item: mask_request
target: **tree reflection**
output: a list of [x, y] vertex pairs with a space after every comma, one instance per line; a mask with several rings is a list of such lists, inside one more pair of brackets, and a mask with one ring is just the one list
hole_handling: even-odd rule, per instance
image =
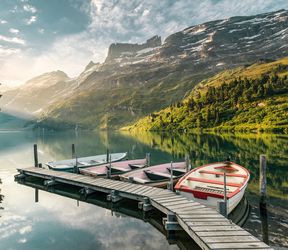
[[184, 158], [185, 154], [189, 154], [190, 159], [193, 167], [197, 167], [210, 162], [223, 161], [228, 156], [234, 161], [246, 167], [250, 172], [251, 176], [249, 188], [258, 193], [259, 161], [259, 155], [264, 153], [267, 157], [267, 167], [268, 165], [267, 175], [268, 191], [270, 196], [287, 199], [288, 187], [287, 189], [288, 177], [287, 167], [288, 155], [288, 135], [256, 134], [173, 134], [163, 133], [161, 134], [137, 131], [129, 133], [125, 132], [125, 136], [133, 137], [138, 140], [148, 145], [152, 148], [164, 151], [170, 154], [176, 159]]

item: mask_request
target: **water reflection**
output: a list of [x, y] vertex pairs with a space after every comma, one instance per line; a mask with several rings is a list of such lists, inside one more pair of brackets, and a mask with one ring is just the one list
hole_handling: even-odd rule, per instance
[[[1, 186], [0, 188], [0, 210], [4, 209], [1, 204], [4, 198], [4, 195], [1, 194]], [[2, 184], [2, 181], [0, 177], [0, 184]], [[1, 216], [0, 215], [0, 217], [1, 217]]]
[[[103, 213], [94, 208], [87, 208], [80, 200], [79, 204], [81, 209], [75, 210], [75, 201], [69, 202], [62, 198], [48, 196], [40, 191], [39, 202], [32, 206], [26, 202], [34, 195], [34, 190], [13, 183], [13, 177], [16, 172], [16, 168], [34, 165], [33, 152], [33, 144], [37, 142], [38, 148], [39, 163], [43, 163], [53, 160], [71, 158], [71, 145], [75, 143], [77, 155], [84, 156], [105, 153], [107, 148], [112, 152], [120, 152], [127, 151], [129, 158], [143, 158], [147, 152], [151, 153], [151, 164], [182, 160], [187, 152], [189, 154], [193, 167], [210, 162], [221, 161], [229, 155], [232, 160], [248, 168], [251, 173], [251, 179], [246, 193], [251, 207], [250, 216], [243, 227], [256, 236], [262, 239], [261, 217], [259, 209], [259, 185], [258, 181], [259, 173], [259, 155], [264, 153], [267, 157], [267, 184], [268, 198], [267, 211], [269, 215], [267, 221], [269, 229], [269, 239], [273, 246], [285, 246], [288, 242], [287, 230], [288, 212], [288, 137], [277, 135], [253, 135], [227, 134], [221, 135], [189, 134], [169, 134], [139, 133], [135, 134], [127, 133], [103, 132], [95, 133], [78, 130], [76, 136], [74, 131], [69, 131], [53, 133], [42, 130], [38, 132], [0, 133], [0, 174], [3, 182], [1, 194], [5, 195], [3, 214], [7, 213], [6, 217], [1, 216], [0, 229], [4, 234], [0, 235], [1, 245], [13, 246], [7, 232], [17, 232], [23, 227], [25, 232], [31, 230], [25, 226], [31, 226], [35, 247], [39, 243], [39, 249], [44, 246], [48, 249], [59, 249], [69, 246], [73, 249], [73, 242], [83, 242], [89, 236], [96, 240], [91, 240], [91, 249], [98, 245], [101, 250], [106, 243], [99, 241], [119, 235], [117, 229], [124, 227], [128, 231], [132, 228], [133, 234], [137, 239], [135, 228], [150, 231], [150, 227], [139, 225], [135, 226], [135, 222], [130, 220], [126, 221], [121, 221], [121, 225], [113, 227], [114, 220], [105, 218], [99, 227], [105, 228], [105, 232], [114, 232], [109, 237], [95, 227], [95, 222], [103, 217]], [[24, 234], [18, 233], [19, 241], [30, 240]], [[55, 241], [61, 241], [60, 235], [67, 237], [55, 248]], [[167, 248], [167, 241], [158, 244], [158, 248]], [[154, 240], [160, 241], [158, 236], [148, 233]], [[146, 241], [145, 235], [141, 235], [141, 240], [148, 244], [147, 249], [150, 243]], [[43, 214], [47, 214], [47, 220], [43, 222]], [[31, 249], [31, 244], [22, 249]], [[6, 227], [3, 223], [9, 225], [10, 231]], [[83, 247], [81, 249], [89, 249], [89, 246]], [[91, 218], [86, 216], [91, 213]], [[77, 221], [72, 219], [78, 217]], [[37, 234], [34, 228], [38, 229]]]
[[[90, 203], [111, 211], [111, 216], [121, 219], [133, 218], [136, 219], [141, 220], [150, 224], [162, 234], [166, 237], [167, 242], [171, 245], [177, 245], [181, 249], [185, 250], [192, 249], [200, 249], [196, 243], [192, 241], [189, 235], [182, 231], [177, 231], [168, 233], [165, 229], [163, 225], [162, 218], [165, 216], [160, 211], [154, 210], [147, 212], [138, 209], [138, 204], [136, 201], [128, 200], [123, 200], [116, 203], [112, 203], [107, 201], [106, 194], [96, 192], [87, 196], [81, 195], [80, 188], [75, 187], [62, 184], [57, 185], [57, 187], [50, 187], [48, 188], [42, 184], [43, 182], [42, 180], [37, 178], [30, 177], [23, 180], [19, 180], [19, 183], [30, 187], [35, 188], [35, 201], [38, 200], [39, 190], [42, 190], [57, 194], [62, 196], [71, 198], [77, 201], [77, 206], [80, 206], [80, 202]], [[149, 246], [149, 249], [160, 249], [156, 242], [151, 242], [152, 245], [150, 246], [145, 245], [145, 248]], [[126, 232], [122, 232], [120, 238], [124, 241]], [[125, 249], [118, 245], [115, 249]], [[147, 238], [149, 239], [149, 233], [145, 232]], [[134, 241], [139, 241], [135, 237]], [[139, 243], [134, 242], [139, 246]], [[121, 245], [124, 246], [122, 241]]]

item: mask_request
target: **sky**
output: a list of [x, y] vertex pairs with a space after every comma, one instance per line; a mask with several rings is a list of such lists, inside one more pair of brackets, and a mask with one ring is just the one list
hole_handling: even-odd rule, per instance
[[288, 9], [288, 0], [144, 0], [19, 0], [0, 0], [0, 83], [13, 86], [23, 83], [33, 77], [49, 71], [62, 70], [71, 77], [77, 77], [90, 61], [99, 62], [104, 62], [110, 44], [116, 42], [142, 43], [154, 35], [160, 35], [163, 40], [168, 36], [187, 27], [208, 21], [242, 15], [251, 15], [283, 9]]

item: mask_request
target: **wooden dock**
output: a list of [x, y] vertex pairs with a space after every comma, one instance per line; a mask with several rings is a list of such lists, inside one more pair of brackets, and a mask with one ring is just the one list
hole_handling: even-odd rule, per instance
[[116, 202], [124, 198], [139, 201], [139, 207], [146, 211], [153, 209], [157, 209], [167, 215], [164, 221], [166, 230], [185, 230], [188, 235], [203, 249], [273, 249], [243, 229], [221, 215], [216, 211], [201, 204], [190, 200], [171, 191], [152, 187], [113, 180], [101, 178], [96, 179], [92, 177], [71, 173], [59, 172], [41, 168], [32, 167], [24, 169], [18, 169], [20, 174], [14, 177], [20, 180], [27, 177], [32, 176], [40, 178], [44, 180], [45, 185], [50, 186], [55, 185], [58, 183], [63, 183], [83, 188], [83, 192], [86, 194], [92, 193], [96, 191], [108, 194], [106, 198], [112, 202]]

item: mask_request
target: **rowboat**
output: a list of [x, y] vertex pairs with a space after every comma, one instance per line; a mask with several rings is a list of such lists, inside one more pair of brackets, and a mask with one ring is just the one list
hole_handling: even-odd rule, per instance
[[[107, 163], [107, 154], [101, 154], [103, 155], [98, 155], [86, 157], [77, 158], [58, 161], [50, 162], [46, 163], [47, 166], [51, 169], [59, 171], [69, 171], [69, 172], [73, 171], [76, 165], [78, 169], [85, 168], [102, 164]], [[123, 159], [127, 156], [127, 152], [123, 153], [115, 153], [109, 154], [109, 161], [114, 162], [119, 161]]]
[[[185, 162], [178, 162], [176, 163], [172, 163], [174, 164], [169, 163], [158, 165], [156, 165], [133, 171], [131, 172], [119, 175], [120, 180], [124, 181], [128, 181], [134, 183], [146, 185], [156, 187], [167, 187], [167, 184], [171, 182], [171, 176], [173, 179], [173, 183], [176, 183], [187, 171], [187, 163]], [[171, 169], [171, 164], [172, 166], [172, 172]]]
[[231, 162], [220, 162], [205, 165], [194, 169], [189, 172], [181, 178], [175, 186], [175, 190], [184, 196], [191, 199], [201, 203], [207, 206], [218, 209], [218, 202], [223, 201], [224, 197], [224, 172], [226, 177], [226, 186], [227, 208], [227, 212], [229, 213], [235, 208], [242, 198], [244, 194], [249, 181], [250, 175], [249, 171], [243, 167], [235, 163]]
[[86, 175], [96, 177], [100, 177], [107, 176], [110, 170], [110, 176], [113, 177], [117, 176], [117, 175], [129, 172], [133, 170], [142, 168], [147, 166], [147, 159], [135, 159], [137, 160], [132, 160], [116, 162], [111, 163], [111, 167], [109, 162], [101, 165], [90, 167], [83, 169], [79, 169], [80, 173]]

